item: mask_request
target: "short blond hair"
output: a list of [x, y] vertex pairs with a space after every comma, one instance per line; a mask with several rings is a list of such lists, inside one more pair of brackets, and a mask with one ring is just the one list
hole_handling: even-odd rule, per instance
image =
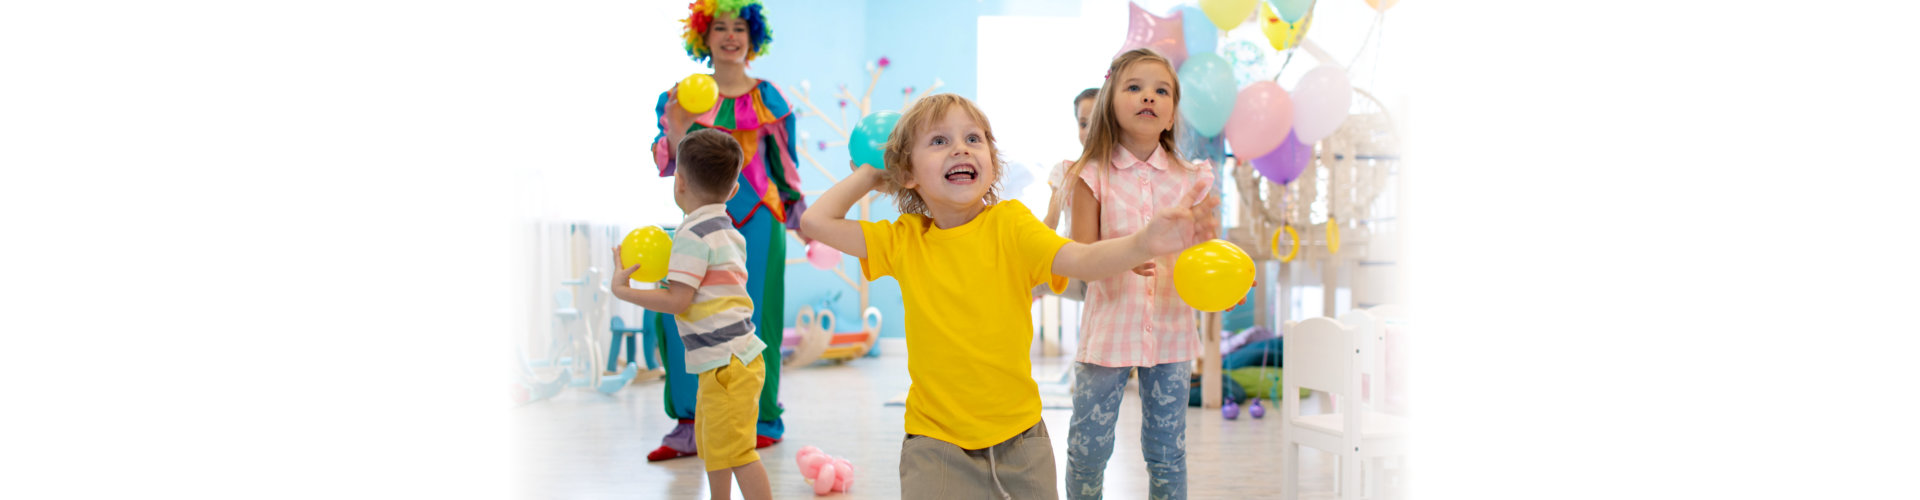
[[893, 194], [899, 213], [929, 215], [924, 200], [913, 190], [904, 188], [905, 182], [913, 176], [912, 149], [916, 143], [915, 136], [924, 131], [933, 123], [942, 119], [954, 108], [964, 109], [982, 130], [988, 147], [987, 162], [992, 165], [992, 183], [982, 200], [983, 204], [992, 205], [999, 201], [999, 183], [1004, 174], [1002, 160], [990, 125], [984, 113], [968, 99], [952, 93], [943, 93], [919, 99], [903, 113], [887, 142], [883, 157], [886, 165], [884, 178], [887, 184], [887, 192]]

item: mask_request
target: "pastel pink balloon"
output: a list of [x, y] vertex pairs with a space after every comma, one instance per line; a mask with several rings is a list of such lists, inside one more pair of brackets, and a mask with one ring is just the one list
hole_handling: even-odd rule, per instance
[[831, 492], [835, 483], [836, 471], [830, 467], [826, 467], [821, 469], [813, 485], [816, 495], [824, 495]]
[[836, 476], [839, 480], [835, 488], [840, 491], [849, 491], [853, 478], [853, 471], [852, 467], [848, 461], [844, 459], [836, 459], [833, 466]]
[[800, 465], [803, 477], [814, 480], [823, 467], [831, 464], [831, 460], [823, 454], [814, 454], [800, 459]]
[[831, 269], [839, 265], [842, 258], [842, 252], [816, 240], [807, 244], [806, 255], [809, 263], [816, 268], [824, 270]]
[[1223, 130], [1226, 139], [1237, 158], [1257, 158], [1273, 150], [1280, 145], [1294, 125], [1295, 117], [1294, 102], [1285, 90], [1272, 81], [1263, 80], [1249, 85], [1237, 94], [1232, 112]]
[[1122, 47], [1116, 52], [1116, 56], [1132, 49], [1145, 47], [1164, 57], [1177, 69], [1187, 57], [1183, 22], [1183, 12], [1177, 11], [1167, 17], [1156, 16], [1141, 8], [1138, 4], [1129, 2], [1129, 23], [1126, 37]]
[[795, 459], [797, 465], [801, 465], [803, 470], [805, 469], [806, 458], [812, 455], [821, 454], [821, 451], [816, 448], [811, 446], [807, 446], [802, 448], [796, 455]]

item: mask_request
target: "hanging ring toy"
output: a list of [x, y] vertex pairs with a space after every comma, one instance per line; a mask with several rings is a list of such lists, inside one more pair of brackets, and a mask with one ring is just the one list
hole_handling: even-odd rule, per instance
[[1279, 261], [1283, 263], [1289, 262], [1297, 256], [1299, 249], [1299, 238], [1297, 232], [1289, 226], [1283, 226], [1279, 229], [1275, 230], [1272, 240], [1271, 247], [1275, 249], [1276, 253], [1279, 247], [1280, 237], [1283, 233], [1288, 236], [1291, 243], [1289, 250], [1284, 256], [1279, 257]]
[[1328, 248], [1329, 254], [1334, 254], [1338, 252], [1340, 245], [1339, 233], [1337, 220], [1330, 215], [1326, 224], [1326, 231]]

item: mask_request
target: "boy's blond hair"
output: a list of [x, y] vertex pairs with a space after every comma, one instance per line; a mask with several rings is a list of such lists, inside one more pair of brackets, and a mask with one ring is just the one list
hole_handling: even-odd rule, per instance
[[883, 157], [887, 167], [882, 174], [887, 185], [886, 192], [893, 194], [899, 213], [928, 215], [926, 204], [915, 191], [903, 187], [913, 172], [912, 149], [916, 144], [916, 136], [934, 122], [944, 119], [947, 113], [956, 107], [965, 111], [983, 131], [988, 148], [987, 163], [991, 164], [992, 182], [982, 200], [983, 204], [992, 205], [999, 201], [999, 183], [1004, 174], [1002, 160], [990, 125], [985, 114], [968, 99], [952, 93], [943, 93], [919, 99], [903, 113], [887, 142]]

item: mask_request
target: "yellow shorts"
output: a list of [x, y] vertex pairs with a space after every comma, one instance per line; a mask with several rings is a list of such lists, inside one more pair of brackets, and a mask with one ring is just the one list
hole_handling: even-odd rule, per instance
[[699, 375], [695, 414], [695, 435], [698, 454], [704, 460], [707, 471], [722, 470], [749, 464], [761, 460], [754, 447], [760, 394], [766, 378], [763, 357], [756, 356], [751, 363], [743, 365], [738, 357], [730, 357], [728, 365], [704, 372]]

